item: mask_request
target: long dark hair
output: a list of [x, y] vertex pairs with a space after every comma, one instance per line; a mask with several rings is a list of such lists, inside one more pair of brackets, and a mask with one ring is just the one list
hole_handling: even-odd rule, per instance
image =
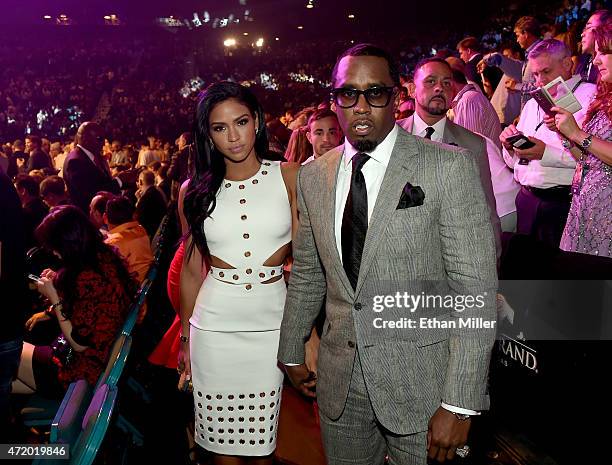
[[103, 242], [102, 235], [85, 214], [77, 207], [70, 205], [54, 207], [34, 232], [38, 241], [45, 249], [60, 253], [63, 267], [59, 270], [55, 285], [62, 294], [65, 307], [70, 315], [74, 303], [77, 277], [83, 270], [93, 270], [104, 275], [101, 266], [101, 261], [110, 261], [117, 270], [117, 276], [130, 298], [135, 292], [137, 284], [130, 274], [124, 261], [112, 248]]
[[185, 197], [183, 209], [189, 228], [186, 237], [192, 236], [192, 245], [187, 251], [187, 257], [192, 256], [194, 244], [204, 258], [210, 256], [205, 235], [202, 227], [204, 220], [212, 214], [216, 205], [216, 197], [226, 173], [226, 167], [223, 154], [212, 144], [209, 128], [209, 122], [210, 114], [215, 106], [229, 99], [234, 99], [247, 107], [258, 122], [254, 150], [258, 157], [273, 160], [282, 159], [270, 151], [263, 109], [254, 95], [249, 89], [237, 83], [226, 81], [221, 81], [211, 85], [201, 94], [196, 110], [194, 126], [195, 162], [195, 172], [189, 183]]

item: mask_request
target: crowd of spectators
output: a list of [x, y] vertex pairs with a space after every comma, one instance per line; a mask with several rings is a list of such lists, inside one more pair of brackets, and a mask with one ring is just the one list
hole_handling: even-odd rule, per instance
[[[125, 260], [126, 269], [141, 282], [152, 260], [151, 243], [167, 210], [177, 199], [179, 186], [187, 177], [193, 162], [192, 119], [199, 91], [212, 82], [229, 78], [252, 88], [266, 111], [271, 148], [289, 160], [307, 163], [341, 141], [341, 131], [329, 106], [330, 76], [337, 53], [351, 44], [348, 40], [310, 40], [283, 47], [273, 43], [261, 48], [242, 47], [230, 48], [208, 43], [194, 43], [192, 36], [161, 32], [152, 39], [107, 36], [80, 42], [66, 36], [30, 46], [14, 41], [0, 45], [0, 171], [4, 175], [2, 187], [8, 191], [5, 173], [14, 185], [21, 208], [22, 249], [44, 245], [49, 239], [39, 226], [63, 215], [74, 216], [76, 222], [91, 222], [99, 254], [122, 274], [124, 266], [108, 255], [112, 250]], [[525, 169], [505, 140], [520, 115], [525, 116], [533, 105], [522, 100], [529, 86], [524, 54], [544, 39], [557, 48], [567, 45], [573, 61], [563, 78], [569, 82], [580, 70], [580, 38], [590, 14], [600, 5], [588, 0], [567, 1], [558, 9], [538, 14], [546, 23], [532, 32], [533, 41], [522, 44], [517, 12], [503, 9], [474, 37], [465, 38], [475, 31], [443, 31], [435, 37], [416, 37], [408, 32], [390, 37], [381, 33], [367, 37], [393, 53], [400, 60], [402, 85], [396, 117], [405, 129], [417, 134], [412, 117], [423, 85], [415, 70], [449, 68], [448, 107], [439, 117], [482, 136], [482, 150], [489, 159], [494, 193], [502, 231], [517, 231], [515, 198], [520, 188], [535, 194], [546, 186], [528, 186], [529, 179], [515, 175]], [[88, 156], [112, 189], [98, 189], [78, 198], [65, 167], [77, 156]], [[116, 313], [123, 315], [127, 301], [127, 290]], [[552, 239], [558, 247], [565, 220]], [[81, 124], [86, 121], [96, 121], [94, 133]], [[86, 350], [89, 334], [76, 342]], [[100, 370], [108, 349], [98, 353]], [[501, 89], [505, 92], [502, 105], [495, 96]], [[505, 104], [514, 98], [514, 108], [509, 114]], [[518, 127], [527, 133], [526, 116]], [[575, 165], [564, 167], [571, 179]], [[88, 332], [96, 323], [87, 315]], [[316, 123], [321, 135], [310, 131]], [[434, 58], [424, 65], [422, 59]]]

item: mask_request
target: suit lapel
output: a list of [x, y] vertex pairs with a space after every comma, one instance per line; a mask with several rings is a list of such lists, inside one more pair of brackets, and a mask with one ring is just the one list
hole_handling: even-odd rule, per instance
[[418, 153], [415, 141], [415, 137], [400, 130], [387, 167], [369, 224], [364, 246], [358, 281], [356, 287], [355, 295], [358, 295], [375, 255], [377, 248], [380, 244], [385, 230], [391, 218], [395, 213], [402, 190], [409, 178], [410, 168], [410, 158]]
[[409, 117], [398, 121], [398, 125], [400, 125], [408, 134], [412, 134], [413, 126], [414, 116], [409, 116]]
[[89, 162], [94, 169], [99, 173], [106, 177], [111, 177], [110, 172], [108, 172], [99, 167], [80, 147], [77, 147], [78, 150], [81, 157]]
[[336, 243], [335, 230], [336, 194], [338, 172], [343, 159], [343, 146], [335, 148], [333, 152], [325, 157], [326, 164], [325, 168], [324, 185], [322, 186], [323, 204], [321, 210], [327, 217], [322, 220], [323, 230], [323, 242], [332, 258], [335, 270], [340, 277], [343, 284], [352, 298], [354, 292], [343, 267]]
[[459, 136], [455, 129], [456, 125], [451, 121], [447, 118], [445, 125], [445, 128], [442, 140], [443, 143], [451, 145], [460, 146], [459, 141]]

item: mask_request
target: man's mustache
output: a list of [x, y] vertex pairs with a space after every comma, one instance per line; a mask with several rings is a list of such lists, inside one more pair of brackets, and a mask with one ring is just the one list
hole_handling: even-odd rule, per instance
[[441, 95], [436, 95], [431, 98], [430, 101], [431, 102], [436, 99], [440, 99], [445, 103], [447, 103], [447, 100], [445, 96]]

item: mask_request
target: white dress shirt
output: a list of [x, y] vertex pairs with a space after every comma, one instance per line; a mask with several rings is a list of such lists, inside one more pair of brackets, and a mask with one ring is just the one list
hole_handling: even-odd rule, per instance
[[[542, 160], [532, 160], [526, 165], [519, 165], [519, 158], [516, 154], [512, 155], [504, 147], [503, 152], [504, 159], [510, 168], [514, 168], [514, 177], [520, 185], [544, 189], [559, 186], [567, 186], [571, 185], [576, 163], [571, 154], [563, 149], [560, 138], [556, 132], [550, 131], [543, 121], [545, 114], [534, 99], [530, 99], [525, 105], [520, 116], [520, 120], [517, 126], [517, 130], [525, 135], [539, 139], [546, 144]], [[575, 89], [574, 94], [583, 108], [575, 113], [574, 117], [579, 126], [582, 127], [587, 109], [596, 90], [596, 85], [583, 82]], [[568, 88], [573, 89], [580, 80], [580, 76], [576, 75], [566, 81]]]
[[[364, 164], [361, 170], [365, 179], [366, 185], [368, 204], [368, 223], [369, 223], [376, 201], [390, 158], [391, 154], [397, 138], [398, 130], [397, 124], [393, 128], [386, 137], [369, 155], [371, 159]], [[352, 171], [352, 158], [358, 151], [345, 139], [343, 156], [338, 173], [336, 189], [335, 216], [335, 235], [337, 248], [342, 261], [341, 231], [344, 209], [350, 188]]]
[[305, 165], [315, 160], [316, 158], [314, 154], [312, 155], [301, 163], [301, 165]]
[[[368, 203], [368, 224], [371, 218], [379, 191], [398, 135], [398, 127], [396, 124], [386, 137], [369, 155], [371, 159], [364, 164], [362, 170], [366, 184]], [[358, 151], [345, 139], [343, 156], [337, 177], [335, 211], [335, 237], [339, 255], [342, 261], [341, 231], [344, 209], [350, 188], [352, 169], [352, 158]], [[442, 402], [441, 406], [445, 409], [456, 413], [472, 415], [479, 415], [479, 412], [449, 405]], [[436, 136], [441, 140], [444, 130], [446, 117], [433, 126], [435, 130], [432, 139]], [[427, 125], [415, 114], [413, 130], [422, 126], [423, 135]]]
[[413, 115], [412, 135], [413, 135], [425, 138], [427, 127], [434, 127], [434, 132], [431, 137], [431, 140], [437, 142], [442, 142], [445, 129], [446, 121], [446, 117], [444, 117], [434, 125], [430, 126], [422, 120], [416, 112]]
[[516, 182], [511, 171], [504, 161], [503, 157], [497, 145], [487, 137], [481, 134], [477, 134], [485, 138], [491, 177], [492, 185], [496, 203], [497, 214], [501, 218], [516, 211], [516, 206], [515, 201], [517, 194], [520, 189], [520, 185]]

